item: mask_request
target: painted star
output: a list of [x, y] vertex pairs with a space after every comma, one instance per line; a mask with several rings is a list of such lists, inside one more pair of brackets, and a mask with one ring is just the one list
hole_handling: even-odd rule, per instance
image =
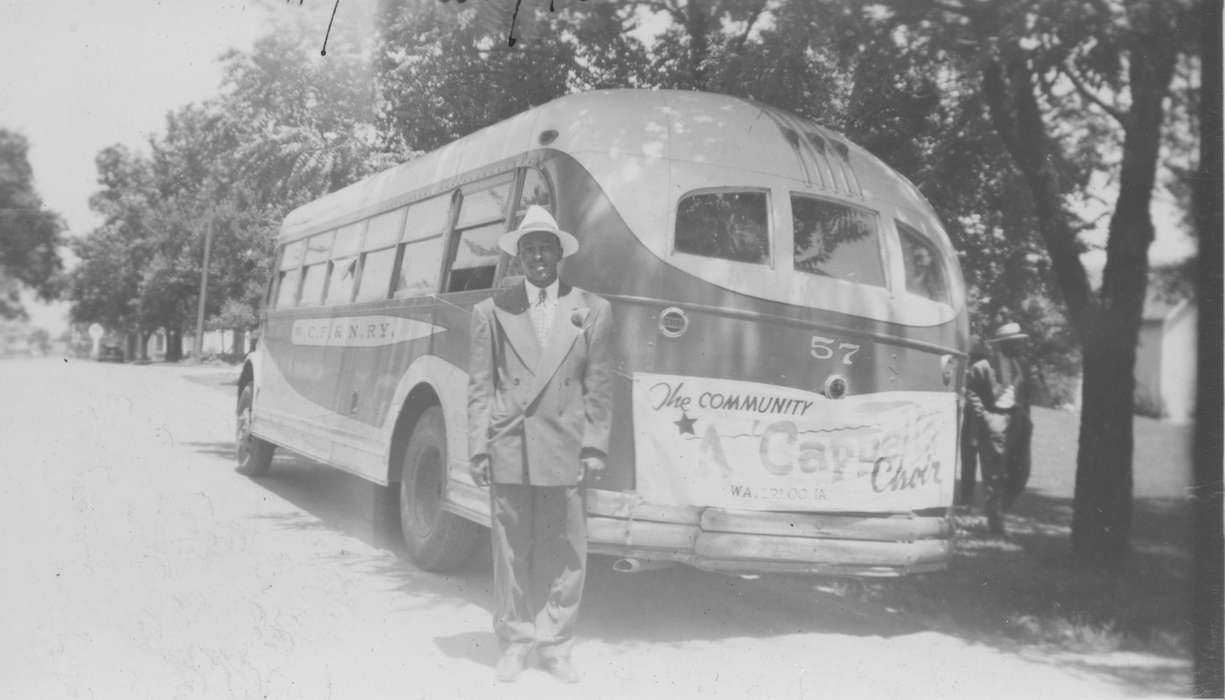
[[690, 418], [682, 411], [682, 417], [673, 423], [678, 426], [678, 434], [687, 434], [694, 435], [695, 433], [693, 427], [697, 419]]

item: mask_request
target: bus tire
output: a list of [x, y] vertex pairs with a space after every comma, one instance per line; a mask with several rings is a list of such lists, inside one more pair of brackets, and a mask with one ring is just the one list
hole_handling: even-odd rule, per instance
[[250, 384], [243, 388], [238, 400], [236, 422], [236, 455], [239, 471], [244, 474], [255, 477], [266, 475], [269, 471], [275, 451], [275, 445], [252, 435], [250, 431], [253, 397], [253, 390]]
[[475, 524], [443, 509], [447, 476], [447, 455], [445, 422], [440, 407], [433, 406], [425, 410], [415, 425], [404, 452], [401, 471], [399, 508], [401, 529], [410, 558], [419, 568], [429, 571], [445, 571], [457, 568], [469, 558], [477, 544], [478, 530]]

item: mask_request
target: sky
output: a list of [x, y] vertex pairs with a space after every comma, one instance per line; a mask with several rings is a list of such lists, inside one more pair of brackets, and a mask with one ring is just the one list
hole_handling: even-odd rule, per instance
[[[37, 190], [47, 207], [66, 219], [69, 235], [84, 235], [101, 222], [88, 207], [88, 199], [97, 188], [94, 157], [103, 147], [118, 143], [143, 150], [150, 134], [162, 132], [168, 111], [218, 94], [222, 72], [217, 58], [229, 48], [248, 49], [257, 37], [272, 26], [277, 14], [308, 13], [318, 23], [321, 42], [333, 4], [327, 0], [306, 0], [302, 3], [267, 0], [0, 0], [0, 126], [23, 133], [30, 143], [29, 155]], [[66, 305], [27, 304], [32, 322], [54, 331], [66, 327]], [[337, 12], [336, 22], [357, 21], [363, 0], [343, 0]]]
[[[144, 149], [149, 135], [162, 132], [167, 112], [219, 93], [221, 73], [218, 57], [230, 48], [246, 49], [277, 20], [304, 13], [309, 23], [318, 24], [321, 41], [334, 3], [330, 0], [176, 0], [0, 0], [0, 126], [23, 133], [31, 143], [29, 155], [37, 189], [47, 207], [65, 217], [70, 235], [84, 235], [100, 222], [88, 207], [88, 198], [97, 188], [94, 156], [104, 147], [117, 143]], [[55, 331], [66, 326], [66, 305], [26, 304], [34, 323]], [[1156, 261], [1185, 257], [1195, 246], [1183, 236], [1163, 233], [1151, 257]], [[372, 0], [341, 0], [336, 15], [336, 23], [367, 23]]]

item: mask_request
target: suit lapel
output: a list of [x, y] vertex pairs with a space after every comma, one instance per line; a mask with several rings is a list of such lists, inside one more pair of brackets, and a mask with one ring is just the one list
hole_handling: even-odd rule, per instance
[[527, 310], [526, 292], [520, 284], [496, 294], [494, 301], [494, 314], [506, 337], [526, 368], [534, 374], [540, 361], [541, 348]]

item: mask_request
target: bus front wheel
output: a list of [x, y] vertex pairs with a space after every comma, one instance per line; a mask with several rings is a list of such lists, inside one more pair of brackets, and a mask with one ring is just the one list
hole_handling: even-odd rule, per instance
[[249, 385], [243, 388], [238, 400], [236, 422], [236, 455], [239, 471], [250, 476], [261, 476], [268, 473], [274, 455], [275, 445], [252, 435], [250, 431], [253, 399], [253, 387]]
[[460, 566], [471, 554], [477, 542], [477, 525], [443, 509], [447, 476], [446, 427], [441, 409], [435, 405], [424, 412], [413, 429], [403, 457], [400, 485], [400, 516], [401, 528], [409, 556], [418, 567], [429, 571], [446, 571]]

